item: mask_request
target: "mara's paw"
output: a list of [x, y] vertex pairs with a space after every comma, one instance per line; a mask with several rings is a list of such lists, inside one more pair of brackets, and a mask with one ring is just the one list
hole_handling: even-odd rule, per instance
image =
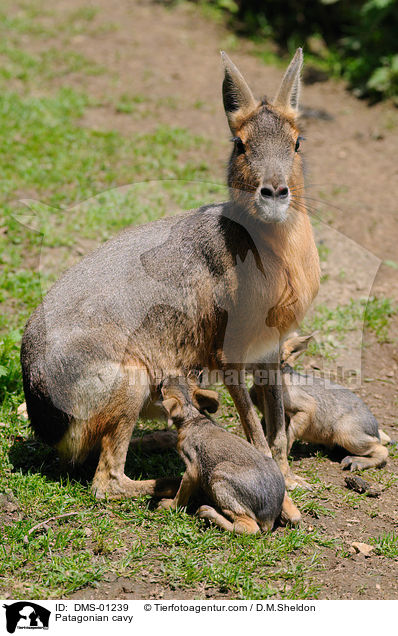
[[217, 511], [216, 513], [215, 509], [210, 506], [206, 505], [201, 505], [196, 512], [196, 516], [200, 517], [199, 518], [211, 520], [215, 518], [217, 515]]
[[286, 490], [292, 490], [297, 487], [299, 487], [308, 490], [313, 490], [313, 487], [304, 479], [298, 476], [291, 472], [289, 472], [285, 479]]
[[283, 525], [290, 524], [294, 526], [298, 525], [301, 520], [301, 514], [297, 507], [286, 493], [283, 501], [282, 510], [280, 516], [280, 523]]
[[107, 498], [108, 499], [117, 499], [123, 496], [122, 490], [119, 483], [117, 485], [110, 480], [105, 478], [100, 474], [94, 478], [91, 488], [91, 490], [95, 497], [100, 500]]
[[134, 482], [126, 476], [122, 475], [116, 478], [115, 477], [111, 478], [102, 471], [97, 471], [92, 484], [92, 491], [98, 500], [106, 498], [111, 499], [120, 499], [126, 497], [135, 497], [141, 494], [137, 485], [138, 482]]
[[131, 498], [135, 498], [143, 495], [147, 495], [161, 497], [174, 496], [178, 489], [180, 479], [169, 479], [165, 478], [148, 480], [140, 480], [136, 481], [132, 480], [125, 475], [111, 476], [103, 470], [97, 470], [92, 486], [92, 491], [98, 499], [102, 499], [106, 497], [110, 499]]
[[348, 470], [348, 469], [352, 472], [362, 470], [371, 467], [372, 464], [367, 457], [346, 456], [341, 462], [341, 466], [343, 470]]
[[379, 433], [380, 441], [382, 445], [387, 445], [391, 443], [391, 439], [383, 430], [379, 428]]
[[157, 506], [157, 510], [166, 510], [175, 509], [175, 504], [174, 499], [170, 499], [166, 498], [165, 499], [161, 499]]

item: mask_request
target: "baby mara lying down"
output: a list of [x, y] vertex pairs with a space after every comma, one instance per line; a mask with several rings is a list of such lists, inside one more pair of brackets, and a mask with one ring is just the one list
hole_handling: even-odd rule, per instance
[[275, 521], [280, 515], [285, 498], [285, 483], [279, 468], [272, 458], [266, 456], [245, 440], [225, 430], [197, 410], [190, 400], [188, 387], [185, 378], [170, 378], [165, 380], [162, 387], [163, 405], [176, 427], [178, 434], [177, 449], [187, 467], [175, 499], [162, 499], [158, 507], [165, 508], [175, 508], [187, 505], [190, 497], [199, 489], [215, 504], [215, 508], [203, 504], [196, 513], [201, 517], [207, 519], [223, 529], [241, 534], [248, 533], [252, 534], [272, 529]]
[[[342, 469], [359, 470], [372, 467], [381, 467], [387, 462], [388, 450], [382, 445], [389, 443], [390, 439], [379, 427], [376, 419], [361, 399], [351, 391], [337, 384], [329, 382], [326, 387], [323, 379], [298, 373], [292, 367], [296, 360], [307, 348], [312, 336], [300, 336], [294, 334], [283, 343], [281, 358], [282, 368], [283, 396], [287, 426], [288, 453], [295, 439], [331, 447], [340, 446], [352, 454], [345, 457], [341, 462]], [[250, 392], [253, 402], [257, 407], [257, 394], [254, 386]]]

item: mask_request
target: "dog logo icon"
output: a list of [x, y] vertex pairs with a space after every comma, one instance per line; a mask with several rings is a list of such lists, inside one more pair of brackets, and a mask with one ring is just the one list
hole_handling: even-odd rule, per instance
[[51, 612], [47, 609], [35, 603], [28, 601], [20, 601], [7, 605], [3, 605], [6, 611], [6, 628], [9, 634], [13, 634], [16, 629], [48, 629], [49, 619]]

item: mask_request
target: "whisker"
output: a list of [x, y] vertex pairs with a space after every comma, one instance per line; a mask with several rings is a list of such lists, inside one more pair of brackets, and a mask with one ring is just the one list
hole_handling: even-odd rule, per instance
[[299, 206], [295, 203], [297, 202], [291, 201], [290, 205], [295, 211], [303, 213], [306, 212], [310, 213], [313, 217], [320, 221], [324, 222], [324, 220], [320, 214], [318, 209], [311, 205], [306, 204], [308, 205]]
[[[248, 183], [246, 183], [239, 181], [234, 181], [234, 185], [240, 185], [244, 186], [244, 189], [250, 191], [254, 191], [257, 189], [256, 186], [254, 186]], [[232, 187], [234, 186], [229, 186]]]
[[[299, 199], [300, 198], [303, 199], [307, 202], [311, 202], [316, 203], [321, 205], [325, 205], [337, 210], [340, 212], [345, 213], [345, 210], [336, 205], [331, 203], [328, 201], [317, 199], [313, 197], [309, 197], [306, 195], [300, 195]], [[293, 194], [292, 199], [296, 196]]]
[[340, 183], [335, 183], [326, 182], [322, 183], [306, 183], [302, 185], [293, 186], [290, 191], [299, 190], [304, 190], [313, 187], [321, 187], [327, 186], [339, 188], [343, 188], [346, 187], [345, 185]]

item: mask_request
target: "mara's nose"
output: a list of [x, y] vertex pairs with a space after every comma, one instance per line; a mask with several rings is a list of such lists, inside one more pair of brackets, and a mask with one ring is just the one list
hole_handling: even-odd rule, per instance
[[285, 185], [279, 185], [275, 187], [271, 184], [264, 184], [260, 191], [261, 196], [265, 199], [272, 198], [277, 198], [282, 199], [287, 198], [289, 192], [289, 188]]

